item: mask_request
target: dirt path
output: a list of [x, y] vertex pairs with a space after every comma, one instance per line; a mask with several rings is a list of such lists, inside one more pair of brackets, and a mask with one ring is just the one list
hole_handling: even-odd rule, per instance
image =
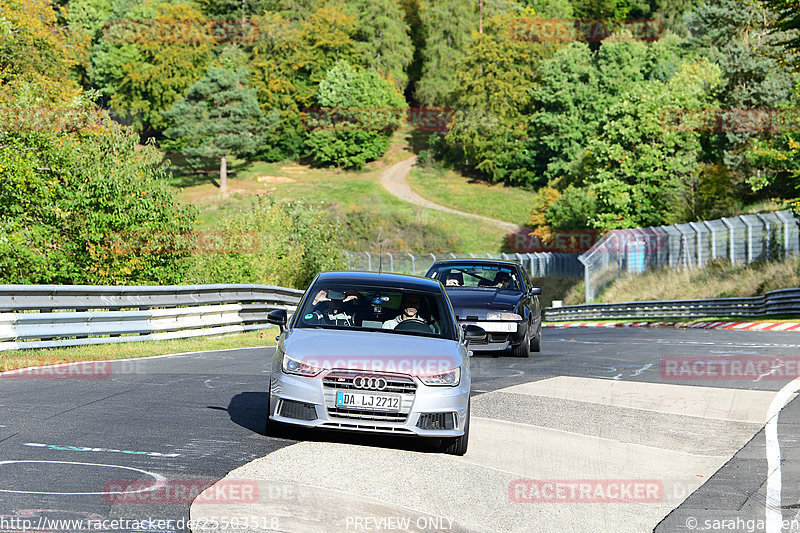
[[524, 230], [521, 226], [479, 215], [460, 211], [438, 204], [424, 198], [412, 190], [408, 184], [406, 178], [412, 167], [416, 164], [417, 158], [415, 156], [395, 164], [384, 171], [381, 178], [381, 183], [388, 192], [404, 201], [426, 208], [433, 209], [465, 217], [475, 218], [498, 226], [509, 232], [516, 232]]

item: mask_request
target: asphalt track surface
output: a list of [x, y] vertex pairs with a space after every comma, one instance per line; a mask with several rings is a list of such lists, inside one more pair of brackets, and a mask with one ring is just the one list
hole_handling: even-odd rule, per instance
[[[425, 441], [318, 432], [290, 432], [285, 439], [263, 436], [269, 361], [274, 347], [170, 356], [114, 363], [106, 379], [0, 379], [0, 531], [20, 531], [18, 518], [31, 519], [35, 531], [78, 530], [78, 527], [59, 527], [55, 520], [122, 519], [139, 522], [136, 527], [102, 529], [108, 531], [186, 531], [178, 526], [189, 517], [190, 503], [120, 503], [102, 492], [123, 482], [159, 479], [208, 486], [231, 471], [260, 458], [276, 458], [269, 468], [293, 470], [290, 452], [298, 443], [311, 453], [321, 453], [367, 449], [374, 455], [398, 452], [408, 459], [438, 465], [443, 459]], [[658, 364], [665, 358], [682, 356], [721, 357], [800, 356], [800, 335], [791, 333], [740, 332], [650, 328], [545, 329], [543, 352], [528, 360], [480, 355], [472, 358], [473, 402], [487, 425], [503, 419], [528, 425], [531, 432], [592, 433], [583, 427], [606, 416], [602, 433], [633, 446], [655, 446], [650, 431], [669, 442], [671, 452], [689, 454], [696, 448], [710, 457], [727, 457], [718, 464], [704, 463], [712, 475], [696, 481], [697, 486], [671, 503], [654, 525], [657, 531], [688, 531], [687, 518], [700, 519], [698, 530], [703, 530], [706, 518], [763, 519], [766, 466], [763, 431], [759, 431], [758, 413], [699, 418], [699, 423], [687, 430], [683, 420], [672, 419], [684, 410], [714, 408], [704, 404], [663, 406], [655, 411], [578, 398], [570, 387], [615, 382], [623, 388], [677, 383], [663, 378]], [[800, 501], [799, 402], [793, 401], [782, 411], [779, 432], [784, 460], [784, 518], [796, 516], [792, 503]], [[789, 381], [781, 379], [698, 380], [678, 383], [708, 394], [734, 389], [753, 396], [753, 405], [763, 406], [772, 394], [744, 391], [777, 391]], [[509, 523], [480, 524], [479, 518], [463, 520], [464, 530], [559, 531], [547, 524], [514, 523], [515, 515], [508, 515]], [[495, 458], [495, 470], [524, 452], [518, 443]], [[486, 491], [488, 487], [464, 486], [455, 491], [468, 507], [472, 491]], [[418, 486], [416, 496], [424, 498], [432, 486]], [[743, 529], [730, 528], [726, 531], [762, 531], [743, 522]], [[627, 420], [629, 411], [641, 412], [644, 418]], [[494, 488], [508, 497], [506, 485]], [[578, 530], [598, 530], [597, 523]], [[513, 410], [503, 401], [514, 398]], [[533, 504], [515, 504], [527, 511]], [[561, 515], [576, 507], [562, 507]], [[322, 471], [327, 464], [313, 466]]]

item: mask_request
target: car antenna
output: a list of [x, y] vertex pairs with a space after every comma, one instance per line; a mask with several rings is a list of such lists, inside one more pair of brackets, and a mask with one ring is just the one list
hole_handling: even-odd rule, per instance
[[379, 250], [379, 268], [378, 272], [379, 274], [382, 273], [382, 245], [381, 243]]

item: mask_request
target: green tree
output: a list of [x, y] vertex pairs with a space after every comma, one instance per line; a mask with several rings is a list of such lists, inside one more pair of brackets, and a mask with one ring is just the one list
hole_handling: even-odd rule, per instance
[[782, 32], [779, 36], [778, 40], [776, 44], [782, 47], [791, 54], [790, 60], [796, 66], [800, 66], [800, 28], [800, 0], [760, 0], [763, 5], [774, 13], [772, 25], [773, 28]]
[[115, 116], [122, 121], [131, 125], [145, 137], [159, 134], [166, 126], [162, 113], [170, 108], [196, 80], [203, 76], [212, 58], [213, 43], [205, 28], [206, 19], [199, 9], [188, 0], [145, 0], [140, 4], [136, 4], [115, 24], [109, 27], [107, 37], [99, 41], [92, 51], [89, 75], [93, 85], [102, 92]]
[[32, 107], [42, 102], [63, 101], [76, 96], [79, 89], [71, 77], [71, 69], [79, 64], [84, 54], [87, 42], [86, 34], [58, 26], [56, 13], [51, 2], [47, 0], [6, 0], [0, 3], [0, 104], [15, 100], [26, 93], [28, 102]]
[[202, 158], [216, 158], [220, 160], [220, 189], [224, 190], [227, 186], [227, 155], [245, 156], [254, 153], [261, 133], [266, 125], [253, 89], [244, 87], [247, 76], [245, 69], [234, 70], [220, 67], [211, 67], [205, 76], [190, 87], [185, 98], [175, 103], [165, 115], [171, 126], [165, 131], [165, 136], [172, 141], [168, 146], [178, 149], [187, 156]]
[[[742, 2], [738, 0], [710, 0], [689, 14], [687, 18], [692, 35], [691, 43], [702, 55], [721, 66], [726, 81], [719, 94], [720, 106], [723, 110], [768, 109], [779, 107], [789, 99], [794, 83], [792, 72], [768, 51], [781, 39], [777, 35], [769, 33], [769, 26], [776, 16], [756, 2]], [[730, 168], [740, 186], [758, 176], [758, 169], [753, 168], [747, 154], [749, 146], [759, 138], [758, 132], [746, 131], [735, 131], [731, 129], [715, 136], [709, 152], [712, 159], [719, 159]]]
[[329, 72], [319, 86], [317, 100], [321, 109], [309, 118], [309, 124], [314, 128], [307, 141], [310, 153], [318, 163], [325, 165], [331, 164], [343, 167], [361, 168], [366, 162], [379, 158], [389, 148], [392, 132], [399, 127], [405, 103], [393, 85], [380, 77], [375, 71], [355, 68], [345, 61], [340, 61]]
[[348, 10], [358, 18], [357, 29], [354, 35], [355, 45], [366, 66], [373, 69], [392, 82], [400, 93], [405, 91], [408, 80], [407, 70], [413, 58], [413, 51], [409, 26], [405, 19], [405, 14], [401, 6], [394, 0], [352, 0], [347, 4]]
[[597, 197], [595, 218], [591, 221], [594, 228], [607, 229], [670, 224], [692, 217], [689, 210], [693, 188], [702, 169], [700, 135], [697, 131], [674, 131], [665, 127], [662, 118], [665, 110], [701, 108], [708, 104], [715, 90], [721, 83], [721, 70], [705, 60], [686, 64], [667, 84], [656, 81], [649, 81], [634, 85], [606, 113], [600, 135], [588, 143], [582, 165], [582, 182]]
[[[99, 121], [95, 113], [84, 113], [82, 122], [73, 121], [71, 129], [44, 128], [31, 130], [8, 129], [8, 121], [0, 127], [0, 143], [5, 147], [0, 153], [0, 275], [3, 283], [103, 284], [148, 283], [180, 283], [190, 250], [188, 235], [193, 226], [194, 210], [176, 205], [174, 191], [167, 187], [160, 155], [152, 146], [137, 148], [138, 136], [130, 129], [114, 123], [107, 116]], [[73, 105], [60, 109], [63, 114], [90, 110]]]
[[424, 106], [452, 106], [453, 94], [456, 88], [456, 67], [464, 56], [472, 38], [472, 32], [479, 26], [477, 2], [465, 2], [461, 0], [428, 0], [423, 3], [421, 17], [426, 38], [423, 54], [423, 64], [421, 77], [416, 88], [415, 97]]
[[532, 173], [532, 154], [523, 148], [526, 136], [524, 114], [529, 113], [531, 93], [537, 85], [539, 63], [545, 57], [551, 55], [556, 45], [549, 43], [532, 43], [514, 39], [509, 29], [520, 17], [516, 12], [488, 17], [484, 22], [484, 33], [474, 32], [466, 53], [457, 65], [455, 77], [454, 103], [458, 111], [445, 138], [449, 159], [458, 166], [476, 170], [493, 181], [504, 181], [514, 184], [529, 185], [538, 182], [538, 177]]

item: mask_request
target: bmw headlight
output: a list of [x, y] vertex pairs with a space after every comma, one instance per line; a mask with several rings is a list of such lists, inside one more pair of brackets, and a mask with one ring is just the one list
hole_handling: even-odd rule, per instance
[[291, 357], [284, 353], [282, 364], [282, 371], [287, 374], [293, 374], [308, 377], [313, 377], [322, 372], [323, 368], [309, 364], [303, 361]]
[[509, 313], [506, 312], [502, 313], [487, 313], [486, 320], [494, 320], [517, 321], [521, 321], [522, 317], [518, 314], [514, 313]]
[[428, 375], [419, 377], [423, 384], [430, 386], [457, 386], [460, 382], [460, 367], [446, 372]]

